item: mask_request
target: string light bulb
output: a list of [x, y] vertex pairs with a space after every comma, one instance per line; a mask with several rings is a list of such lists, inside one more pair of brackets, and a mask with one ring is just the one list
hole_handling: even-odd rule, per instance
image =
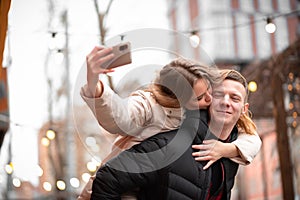
[[293, 89], [293, 85], [292, 84], [288, 84], [288, 91], [290, 91], [290, 93]]
[[41, 139], [41, 144], [46, 147], [48, 147], [50, 144], [50, 142], [48, 138], [44, 137]]
[[47, 129], [46, 135], [49, 140], [53, 140], [55, 138], [55, 134], [56, 135], [54, 130], [50, 129], [48, 131]]
[[297, 122], [294, 120], [292, 123], [292, 127], [295, 128], [297, 127]]
[[17, 188], [21, 187], [21, 180], [17, 178], [13, 178], [13, 182], [12, 180], [13, 185]]
[[5, 166], [5, 170], [7, 174], [12, 174], [14, 169], [13, 163], [11, 162]]
[[291, 111], [294, 107], [294, 105], [291, 101], [289, 104], [289, 108]]
[[87, 165], [87, 169], [91, 172], [95, 172], [97, 170], [97, 166], [95, 162], [88, 162]]
[[59, 49], [65, 46], [65, 40], [66, 42], [65, 34], [61, 34], [57, 32], [51, 32], [51, 37], [49, 39], [48, 47], [50, 50], [54, 50]]
[[254, 81], [250, 81], [248, 84], [249, 91], [251, 92], [255, 92], [257, 89], [257, 83]]
[[66, 189], [66, 185], [64, 181], [62, 180], [58, 180], [56, 183], [57, 188], [62, 191]]
[[56, 39], [55, 38], [57, 34], [56, 32], [51, 32], [50, 35], [51, 33], [51, 37], [50, 37], [48, 46], [50, 50], [54, 50], [56, 47]]
[[120, 36], [120, 40], [123, 41], [125, 37], [125, 35], [121, 34], [123, 35], [118, 35]]
[[190, 43], [193, 48], [197, 48], [199, 46], [200, 42], [200, 37], [198, 36], [198, 32], [196, 31], [192, 31], [190, 36], [189, 39]]
[[267, 24], [266, 23], [265, 28], [266, 32], [270, 33], [270, 34], [275, 32], [276, 30], [276, 25], [275, 25], [270, 17], [269, 16], [266, 20]]
[[89, 173], [83, 173], [82, 176], [81, 176], [83, 181], [87, 183], [89, 180], [91, 176]]
[[292, 114], [293, 118], [295, 118], [296, 119], [298, 115], [298, 113], [297, 112], [293, 112]]
[[44, 173], [43, 169], [38, 165], [36, 166], [37, 174], [40, 178]]
[[74, 177], [70, 179], [70, 183], [72, 187], [77, 188], [79, 188], [80, 184], [80, 182], [78, 178]]
[[43, 189], [48, 192], [50, 192], [52, 189], [52, 185], [48, 182], [44, 182], [43, 185]]
[[54, 58], [54, 63], [57, 65], [61, 65], [63, 63], [64, 59], [65, 55], [64, 57], [64, 53], [63, 49], [57, 49], [56, 53], [55, 51], [53, 56]]

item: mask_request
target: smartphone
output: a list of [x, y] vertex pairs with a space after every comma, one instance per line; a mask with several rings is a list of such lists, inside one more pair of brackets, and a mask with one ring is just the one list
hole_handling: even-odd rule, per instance
[[128, 64], [129, 64], [132, 62], [131, 55], [131, 46], [130, 42], [126, 42], [113, 46], [113, 48], [112, 53], [114, 54], [114, 58], [113, 59], [108, 61], [103, 65], [105, 67], [103, 68], [109, 69], [114, 68]]

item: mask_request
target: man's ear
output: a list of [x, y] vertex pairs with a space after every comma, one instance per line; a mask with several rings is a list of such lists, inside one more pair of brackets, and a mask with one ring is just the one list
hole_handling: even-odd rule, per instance
[[250, 103], [245, 103], [247, 104], [244, 104], [242, 112], [244, 114], [248, 112], [249, 104]]

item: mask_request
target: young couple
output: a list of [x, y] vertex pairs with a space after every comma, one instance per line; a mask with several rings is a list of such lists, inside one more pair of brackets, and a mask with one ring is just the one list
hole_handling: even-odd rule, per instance
[[162, 68], [158, 76], [148, 89], [135, 91], [124, 101], [99, 79], [97, 75], [113, 71], [109, 69], [103, 69], [100, 65], [113, 58], [112, 48], [95, 47], [87, 57], [87, 84], [81, 89], [81, 95], [95, 115], [100, 125], [112, 134], [119, 134], [115, 142], [111, 153], [98, 171], [91, 190], [91, 182], [86, 187], [78, 199], [121, 199], [125, 199], [128, 192], [136, 193], [127, 195], [127, 199], [225, 199], [230, 198], [230, 192], [234, 182], [238, 164], [249, 164], [258, 152], [262, 142], [256, 132], [256, 126], [250, 118], [248, 112], [247, 94], [248, 96], [247, 83], [241, 74], [233, 70], [218, 70], [212, 67], [207, 67], [190, 60], [179, 58], [174, 60]]

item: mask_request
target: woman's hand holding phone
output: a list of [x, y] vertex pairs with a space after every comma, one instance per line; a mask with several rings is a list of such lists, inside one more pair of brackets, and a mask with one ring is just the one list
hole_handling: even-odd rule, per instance
[[112, 52], [112, 47], [103, 47], [97, 46], [86, 56], [87, 72], [87, 83], [89, 91], [91, 97], [96, 97], [101, 96], [102, 92], [99, 81], [99, 75], [111, 72], [113, 72], [113, 69], [107, 69], [103, 67], [104, 64], [110, 60], [114, 58], [114, 54]]
[[130, 42], [125, 42], [127, 43], [122, 43], [112, 47], [97, 46], [86, 56], [87, 70], [87, 82], [89, 90], [92, 96], [95, 97], [101, 96], [102, 90], [101, 81], [99, 81], [99, 74], [104, 74], [109, 73], [114, 71], [114, 68], [131, 63], [131, 59]]
[[130, 42], [123, 42], [125, 43], [121, 43], [112, 47], [112, 52], [114, 55], [113, 59], [110, 60], [105, 63], [104, 63], [103, 67], [107, 69], [110, 69], [122, 66], [128, 64], [129, 64], [132, 62], [131, 55], [131, 46]]

